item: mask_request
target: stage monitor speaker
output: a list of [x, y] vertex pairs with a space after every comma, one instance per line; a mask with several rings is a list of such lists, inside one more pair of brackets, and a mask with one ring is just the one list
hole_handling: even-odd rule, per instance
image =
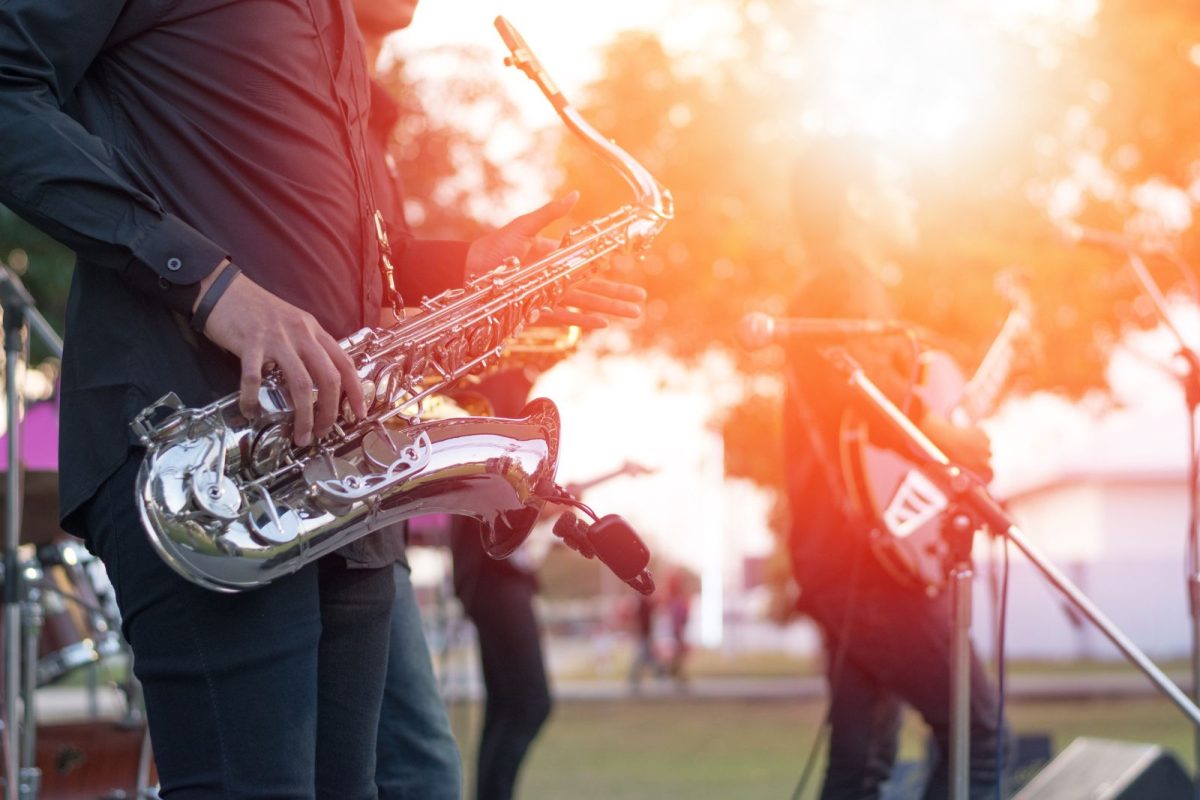
[[1189, 777], [1176, 759], [1160, 746], [1079, 737], [1038, 774], [1015, 796], [1015, 800], [1192, 800], [1193, 788]]

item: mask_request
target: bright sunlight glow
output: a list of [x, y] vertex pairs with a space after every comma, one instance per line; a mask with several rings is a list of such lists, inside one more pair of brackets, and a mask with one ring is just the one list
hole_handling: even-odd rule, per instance
[[862, 136], [907, 148], [946, 145], [969, 123], [973, 115], [997, 97], [1002, 78], [992, 58], [994, 37], [989, 36], [979, 16], [967, 16], [939, 3], [898, 3], [858, 2], [831, 5], [822, 20], [822, 34], [813, 65], [819, 80], [817, 116], [812, 121], [828, 130]]

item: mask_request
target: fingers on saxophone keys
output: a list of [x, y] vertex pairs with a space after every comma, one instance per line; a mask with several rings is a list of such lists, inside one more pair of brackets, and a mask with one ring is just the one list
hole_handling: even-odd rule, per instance
[[542, 311], [537, 320], [538, 327], [560, 327], [575, 326], [585, 330], [595, 330], [607, 327], [607, 321], [604, 317], [594, 314], [587, 314], [566, 309]]
[[[336, 420], [341, 396], [342, 379], [330, 356], [318, 342], [310, 342], [301, 349], [301, 356], [308, 373], [316, 390], [309, 402], [309, 407], [313, 415], [313, 426], [317, 437], [323, 437], [328, 433]], [[315, 409], [311, 404], [315, 400]]]
[[587, 313], [605, 314], [610, 316], [631, 319], [638, 319], [641, 315], [641, 304], [605, 295], [576, 289], [566, 292], [562, 299], [562, 304], [576, 307]]
[[306, 446], [310, 443], [313, 429], [313, 407], [318, 395], [316, 385], [299, 353], [289, 348], [277, 355], [276, 361], [283, 375], [294, 408], [293, 431], [293, 440], [297, 446]]
[[[329, 356], [340, 377], [340, 381], [351, 410], [356, 418], [361, 419], [365, 418], [367, 413], [367, 401], [365, 397], [363, 388], [353, 362], [336, 340], [323, 332], [318, 340], [325, 351]], [[340, 404], [335, 402], [332, 407], [338, 408]]]
[[256, 348], [246, 351], [241, 358], [241, 370], [239, 400], [239, 411], [248, 419], [254, 419], [259, 413], [258, 392], [262, 382], [262, 374], [264, 366], [264, 356], [261, 349]]

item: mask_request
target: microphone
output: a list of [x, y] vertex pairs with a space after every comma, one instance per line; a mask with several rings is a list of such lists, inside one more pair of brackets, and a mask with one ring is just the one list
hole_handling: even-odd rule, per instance
[[858, 336], [888, 335], [907, 331], [910, 327], [899, 322], [862, 319], [815, 318], [777, 318], [758, 312], [745, 315], [738, 324], [738, 337], [745, 348], [758, 349], [772, 344], [806, 340], [835, 340]]

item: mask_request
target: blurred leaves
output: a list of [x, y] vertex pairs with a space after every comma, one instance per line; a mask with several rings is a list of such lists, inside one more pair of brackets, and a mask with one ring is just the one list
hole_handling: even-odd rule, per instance
[[398, 104], [399, 116], [389, 145], [405, 184], [407, 218], [420, 239], [474, 239], [487, 229], [480, 210], [499, 201], [511, 187], [509, 176], [488, 148], [490, 135], [516, 119], [515, 107], [499, 86], [500, 77], [493, 60], [479, 48], [446, 46], [418, 53], [409, 60], [400, 59], [378, 77]]
[[[1053, 347], [1029, 384], [1076, 395], [1102, 385], [1107, 352], [1122, 327], [1150, 322], [1133, 310], [1136, 288], [1116, 258], [1066, 244], [1051, 219], [1056, 194], [1077, 192], [1079, 201], [1066, 217], [1118, 231], [1140, 211], [1131, 198], [1137, 184], [1152, 177], [1186, 189], [1192, 180], [1200, 141], [1200, 106], [1183, 100], [1200, 88], [1200, 7], [1181, 2], [1148, 3], [1105, 2], [1099, 15], [1078, 34], [1062, 33], [1051, 48], [1046, 36], [998, 26], [982, 32], [1001, 84], [979, 87], [978, 106], [959, 137], [945, 146], [903, 150], [895, 141], [860, 141], [864, 171], [877, 175], [874, 226], [887, 227], [889, 213], [913, 229], [913, 242], [876, 253], [901, 316], [928, 328], [968, 369], [980, 359], [1007, 310], [992, 286], [999, 271], [1018, 266], [1029, 276], [1040, 329]], [[670, 54], [652, 33], [623, 33], [606, 49], [602, 77], [591, 86], [580, 109], [605, 133], [643, 162], [675, 196], [677, 212], [637, 276], [653, 298], [637, 342], [690, 357], [712, 346], [733, 347], [736, 321], [751, 309], [781, 314], [785, 299], [813, 267], [791, 235], [790, 181], [792, 162], [807, 145], [803, 111], [818, 105], [824, 76], [814, 53], [837, 44], [816, 41], [814, 18], [835, 12], [829, 4], [738, 2], [744, 21], [733, 55]], [[581, 215], [598, 215], [628, 201], [628, 192], [607, 167], [568, 137], [562, 146], [563, 186], [585, 188]], [[1099, 192], [1080, 171], [1093, 162], [1116, 175], [1119, 192]], [[1178, 272], [1163, 266], [1159, 276], [1169, 287], [1179, 283]], [[764, 366], [755, 356], [741, 355], [748, 370]], [[1194, 236], [1180, 242], [1191, 256]]]
[[[68, 249], [22, 220], [6, 208], [0, 205], [0, 261], [15, 271], [37, 302], [38, 309], [61, 335], [63, 331], [68, 293], [74, 264], [74, 254]], [[31, 363], [40, 363], [49, 353], [35, 335], [31, 340]]]

